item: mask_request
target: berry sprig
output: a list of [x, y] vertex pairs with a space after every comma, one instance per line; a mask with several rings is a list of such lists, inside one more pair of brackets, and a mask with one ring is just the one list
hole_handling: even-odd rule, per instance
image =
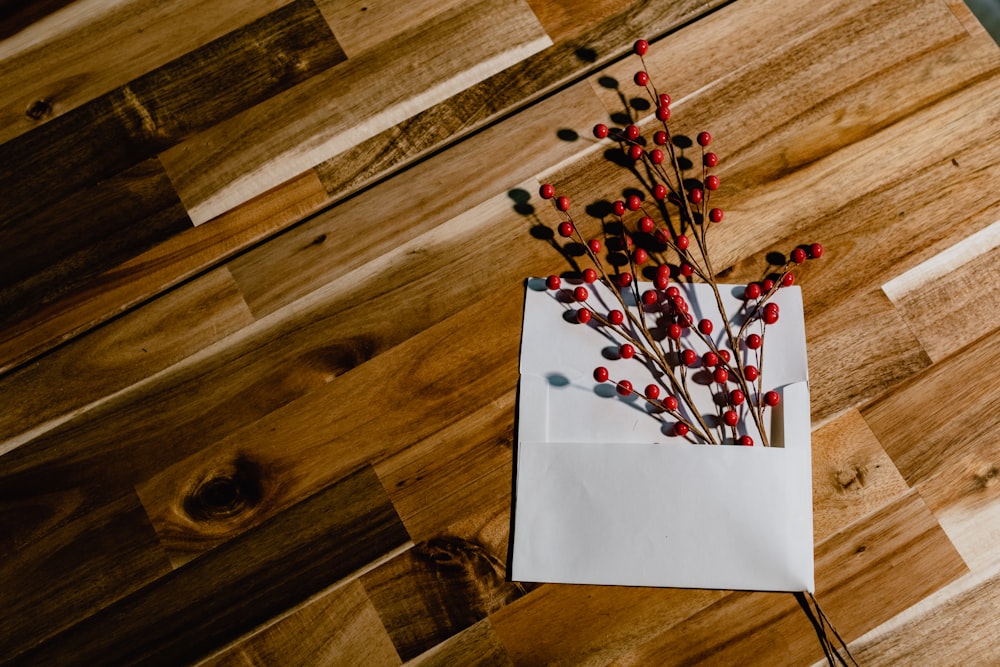
[[[539, 190], [541, 197], [550, 201], [563, 219], [558, 226], [559, 235], [579, 242], [594, 266], [580, 272], [584, 284], [603, 283], [617, 303], [605, 313], [589, 305], [590, 292], [583, 284], [565, 292], [568, 299], [580, 305], [574, 314], [577, 323], [600, 326], [619, 340], [618, 358], [638, 361], [654, 378], [641, 392], [628, 378], [612, 379], [610, 371], [602, 365], [593, 370], [596, 382], [612, 382], [619, 396], [637, 395], [652, 408], [652, 414], [669, 424], [669, 432], [693, 442], [755, 444], [744, 427], [749, 418], [765, 446], [769, 445], [764, 414], [780, 402], [780, 393], [763, 388], [764, 345], [767, 329], [779, 322], [780, 308], [772, 299], [779, 289], [795, 284], [793, 268], [824, 253], [820, 243], [794, 248], [776, 278], [750, 283], [743, 288], [742, 324], [734, 328], [721, 295], [709, 254], [707, 230], [725, 218], [723, 209], [709, 205], [712, 194], [722, 186], [719, 177], [711, 171], [720, 164], [718, 155], [708, 150], [713, 138], [705, 131], [695, 137], [701, 153], [699, 178], [692, 180], [683, 168], [669, 123], [671, 96], [657, 91], [645, 67], [644, 56], [650, 45], [641, 39], [633, 46], [643, 65], [633, 79], [651, 98], [660, 127], [653, 133], [650, 151], [637, 124], [615, 129], [601, 123], [594, 127], [595, 138], [616, 140], [634, 164], [644, 164], [653, 181], [647, 186], [656, 204], [648, 207], [641, 197], [634, 194], [611, 204], [620, 231], [613, 239], [584, 239], [571, 214], [571, 200], [546, 182]], [[711, 286], [721, 325], [706, 317], [696, 322], [680, 288], [670, 282], [696, 279]], [[699, 367], [706, 373], [715, 398], [717, 425], [713, 427], [692, 398], [689, 377]], [[599, 255], [606, 245], [612, 246], [627, 258], [627, 266], [607, 268]], [[653, 258], [648, 240], [678, 256], [676, 275], [668, 262]], [[653, 287], [641, 290], [638, 278], [644, 266], [652, 262]], [[684, 337], [695, 337], [707, 351], [700, 357]], [[546, 280], [549, 290], [561, 290], [560, 277], [552, 275]], [[647, 322], [647, 315], [655, 316], [662, 335], [654, 335]], [[670, 232], [670, 206], [678, 222], [678, 233]], [[637, 217], [634, 233], [628, 232], [628, 218]], [[713, 333], [720, 332], [725, 340], [717, 341]], [[664, 218], [662, 227], [655, 222], [657, 216]], [[647, 240], [644, 248], [636, 239]]]

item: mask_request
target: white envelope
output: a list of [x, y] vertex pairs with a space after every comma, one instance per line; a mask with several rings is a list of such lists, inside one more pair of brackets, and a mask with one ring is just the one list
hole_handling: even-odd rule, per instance
[[[511, 578], [517, 581], [779, 591], [814, 591], [809, 391], [801, 294], [797, 287], [780, 289], [775, 298], [781, 313], [778, 323], [766, 329], [762, 374], [764, 388], [779, 390], [782, 400], [769, 414], [771, 447], [763, 447], [754, 429], [756, 446], [694, 444], [666, 433], [670, 429], [652, 416], [642, 399], [618, 397], [611, 384], [599, 385], [591, 376], [596, 365], [607, 366], [613, 379], [630, 379], [640, 391], [651, 377], [638, 360], [611, 360], [614, 342], [600, 326], [575, 324], [572, 314], [580, 305], [561, 302], [539, 279], [529, 279], [526, 293], [520, 365]], [[707, 284], [683, 286], [693, 314], [719, 320], [716, 303]], [[742, 286], [720, 286], [727, 312], [734, 320], [742, 304]], [[615, 305], [610, 292], [595, 282], [588, 305], [602, 314]], [[711, 394], [706, 389], [702, 409], [711, 408]], [[705, 347], [691, 339], [684, 342], [701, 353]]]

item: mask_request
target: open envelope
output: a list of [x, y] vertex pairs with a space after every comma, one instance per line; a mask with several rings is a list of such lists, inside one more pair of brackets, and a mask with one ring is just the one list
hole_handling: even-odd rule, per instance
[[[797, 287], [780, 289], [774, 299], [782, 310], [779, 322], [766, 330], [763, 387], [777, 389], [783, 398], [777, 407], [768, 411], [771, 447], [696, 444], [669, 434], [669, 427], [652, 415], [643, 399], [618, 397], [609, 384], [599, 385], [591, 376], [596, 365], [608, 366], [613, 379], [630, 379], [641, 389], [652, 377], [637, 360], [608, 360], [615, 343], [600, 326], [576, 324], [571, 315], [579, 306], [562, 302], [538, 279], [530, 279], [526, 293], [521, 353], [511, 578], [520, 581], [808, 592], [814, 590], [809, 396], [801, 293]], [[709, 285], [683, 285], [693, 315], [720, 319]], [[604, 286], [594, 283], [588, 306], [604, 313], [616, 303]], [[742, 305], [742, 287], [720, 286], [728, 314], [735, 317]], [[704, 346], [693, 336], [683, 341], [701, 354]], [[713, 413], [710, 390], [705, 388], [703, 409]]]

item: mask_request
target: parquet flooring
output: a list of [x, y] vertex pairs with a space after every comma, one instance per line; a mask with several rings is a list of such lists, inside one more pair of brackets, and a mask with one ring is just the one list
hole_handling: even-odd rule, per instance
[[989, 370], [1000, 363], [1000, 49], [960, 0], [825, 0], [467, 0], [252, 0], [248, 2], [50, 0], [5, 4], [0, 17], [0, 665], [397, 665], [814, 664], [823, 659], [812, 626], [791, 594], [559, 585], [511, 581], [507, 575], [523, 280], [574, 269], [578, 260], [553, 232], [560, 218], [534, 194], [545, 180], [574, 195], [584, 231], [599, 230], [601, 206], [636, 184], [610, 143], [591, 138], [594, 123], [653, 122], [633, 83], [633, 40], [649, 38], [648, 71], [673, 98], [675, 133], [713, 132], [726, 219], [711, 235], [713, 260], [728, 282], [752, 281], [767, 272], [774, 252], [805, 241], [825, 244], [824, 259], [802, 266], [813, 419], [813, 503], [817, 596], [861, 664], [991, 665], [1000, 662], [1000, 448], [1000, 387]]

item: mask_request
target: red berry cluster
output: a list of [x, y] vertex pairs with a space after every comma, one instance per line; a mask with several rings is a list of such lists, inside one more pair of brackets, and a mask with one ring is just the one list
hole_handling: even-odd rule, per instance
[[[594, 369], [594, 378], [598, 383], [612, 382], [620, 396], [640, 395], [674, 435], [705, 443], [731, 442], [743, 445], [755, 444], [743, 426], [751, 419], [767, 446], [764, 412], [780, 403], [780, 393], [761, 386], [766, 328], [779, 322], [780, 308], [772, 299], [778, 289], [794, 284], [793, 267], [824, 254], [820, 243], [795, 248], [776, 277], [745, 285], [742, 324], [734, 326], [725, 310], [708, 251], [706, 235], [711, 223], [721, 223], [725, 212], [708, 201], [721, 184], [719, 177], [709, 171], [719, 164], [718, 154], [707, 150], [713, 139], [708, 132], [700, 132], [695, 139], [701, 150], [700, 178], [692, 178], [683, 168], [669, 124], [671, 96], [656, 91], [645, 68], [634, 75], [635, 83], [646, 90], [656, 107], [658, 127], [652, 136], [652, 150], [637, 124], [615, 129], [599, 123], [594, 129], [595, 138], [616, 140], [632, 161], [643, 162], [655, 180], [648, 188], [654, 202], [649, 204], [635, 194], [612, 203], [611, 209], [618, 222], [619, 235], [605, 240], [583, 238], [573, 220], [569, 197], [558, 195], [554, 186], [547, 183], [540, 187], [540, 196], [551, 201], [564, 218], [557, 228], [560, 235], [581, 243], [594, 266], [581, 272], [583, 283], [603, 282], [620, 306], [606, 311], [588, 307], [589, 290], [581, 285], [563, 294], [579, 306], [575, 313], [577, 323], [599, 325], [619, 340], [618, 358], [637, 361], [647, 373], [653, 368], [655, 381], [639, 392], [629, 379], [613, 379], [605, 365]], [[685, 281], [696, 277], [711, 286], [719, 313], [721, 344], [713, 336], [717, 325], [709, 318], [695, 319], [681, 289], [670, 281]], [[712, 387], [718, 412], [714, 424], [696, 408], [689, 387], [689, 375], [700, 372]], [[604, 247], [628, 258], [605, 266], [600, 255]], [[637, 277], [646, 264], [645, 274], [652, 276], [652, 287], [640, 289]], [[687, 341], [694, 338], [710, 351], [699, 356]], [[552, 275], [546, 283], [549, 290], [561, 290], [560, 277]], [[640, 59], [650, 47], [644, 39], [633, 46]], [[666, 261], [666, 250], [677, 256], [676, 266]], [[682, 231], [671, 232], [669, 209], [675, 212], [674, 228]], [[649, 328], [648, 315], [657, 322], [657, 334]], [[629, 232], [629, 218], [634, 218], [634, 231]]]

